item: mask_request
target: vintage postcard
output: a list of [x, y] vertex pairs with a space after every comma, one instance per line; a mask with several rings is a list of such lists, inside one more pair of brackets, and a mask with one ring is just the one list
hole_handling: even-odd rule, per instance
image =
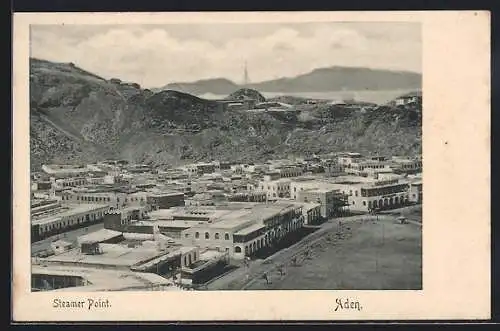
[[13, 198], [13, 321], [222, 321], [484, 319], [490, 318], [490, 17], [488, 12], [421, 12], [105, 13], [26, 13], [14, 15]]

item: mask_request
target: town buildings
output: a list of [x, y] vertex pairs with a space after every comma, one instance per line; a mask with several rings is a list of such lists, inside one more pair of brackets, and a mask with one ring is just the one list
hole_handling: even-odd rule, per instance
[[[262, 162], [236, 163], [217, 161], [188, 164], [175, 168], [169, 167], [157, 168], [147, 165], [136, 165], [123, 161], [106, 161], [82, 166], [60, 165], [45, 165], [43, 171], [32, 178], [31, 227], [32, 242], [56, 239], [51, 242], [39, 263], [35, 263], [33, 285], [34, 290], [52, 290], [65, 291], [84, 286], [90, 290], [111, 289], [179, 289], [179, 285], [192, 286], [204, 283], [227, 269], [228, 265], [239, 265], [242, 260], [264, 256], [292, 238], [298, 237], [308, 228], [318, 227], [326, 220], [354, 213], [364, 213], [422, 203], [422, 157], [388, 157], [350, 152]], [[53, 236], [99, 223], [100, 229], [81, 235], [76, 242], [69, 237], [62, 239]], [[108, 277], [137, 277], [135, 282], [119, 281], [115, 284], [99, 277], [99, 273]], [[146, 278], [156, 285], [149, 288]]]
[[199, 209], [191, 212], [190, 218], [198, 216], [198, 223], [183, 231], [181, 236], [184, 243], [198, 247], [209, 248], [228, 253], [232, 258], [239, 259], [255, 254], [260, 250], [272, 245], [290, 232], [297, 231], [305, 223], [301, 205], [291, 204], [284, 202], [270, 204], [248, 203], [229, 203], [211, 210]]
[[60, 201], [54, 200], [43, 200], [41, 201], [33, 201], [31, 207], [31, 231], [32, 241], [40, 240], [55, 234], [59, 234], [74, 228], [98, 222], [102, 220], [104, 215], [109, 209], [109, 205], [105, 204], [66, 205], [63, 205]]

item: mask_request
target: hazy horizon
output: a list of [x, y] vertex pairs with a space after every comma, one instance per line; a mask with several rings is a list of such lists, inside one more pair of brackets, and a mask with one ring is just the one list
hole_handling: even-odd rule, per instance
[[[307, 74], [315, 70], [327, 69], [335, 67], [350, 68], [357, 68], [373, 70], [378, 70], [394, 72], [401, 72], [412, 73], [421, 75], [421, 73], [419, 72], [408, 70], [398, 70], [383, 68], [374, 68], [354, 66], [343, 66], [333, 65], [329, 67], [314, 68], [309, 71], [298, 74], [294, 76], [284, 76], [262, 81], [253, 81], [249, 84], [258, 84], [272, 80], [278, 79], [282, 79], [293, 78], [302, 75]], [[235, 81], [229, 78], [221, 76], [215, 76], [211, 77], [203, 78], [189, 81], [177, 81], [169, 82], [160, 86], [152, 86], [146, 87], [142, 86], [143, 88], [156, 89], [161, 88], [169, 84], [184, 84], [221, 79], [227, 80], [238, 85], [243, 85], [242, 82]], [[78, 63], [71, 61], [66, 62], [54, 61], [38, 57], [32, 57], [30, 58], [43, 61], [47, 61], [55, 63], [73, 63], [77, 67], [81, 69], [106, 79], [116, 78], [121, 80], [125, 82], [134, 83], [138, 82], [124, 80], [117, 76], [107, 78], [100, 74], [100, 73], [89, 70], [79, 65]]]
[[72, 62], [79, 67], [107, 79], [114, 78], [137, 83], [146, 88], [158, 88], [173, 82], [190, 82], [207, 79], [224, 78], [241, 85], [243, 79], [244, 62], [247, 62], [250, 83], [297, 76], [317, 69], [335, 66], [344, 67], [355, 67], [421, 73], [421, 60], [422, 54], [421, 27], [420, 23], [384, 22], [309, 22], [311, 23], [221, 24], [112, 25], [31, 25], [30, 57], [57, 62]]

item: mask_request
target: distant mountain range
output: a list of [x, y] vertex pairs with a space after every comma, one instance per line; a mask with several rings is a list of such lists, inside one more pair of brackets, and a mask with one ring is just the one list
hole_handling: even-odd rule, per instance
[[196, 95], [209, 94], [229, 94], [240, 88], [249, 88], [264, 92], [294, 93], [309, 92], [350, 91], [357, 91], [368, 90], [375, 91], [401, 89], [420, 89], [422, 84], [422, 78], [421, 74], [405, 71], [395, 71], [374, 69], [353, 67], [336, 67], [316, 69], [308, 73], [288, 78], [283, 78], [245, 85], [239, 85], [225, 78], [207, 79], [193, 82], [177, 83], [168, 84], [154, 91], [169, 90], [175, 90]]

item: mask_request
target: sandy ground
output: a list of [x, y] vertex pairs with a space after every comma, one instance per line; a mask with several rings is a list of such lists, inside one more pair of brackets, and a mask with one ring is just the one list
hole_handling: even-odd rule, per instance
[[297, 264], [287, 263], [283, 276], [276, 268], [268, 273], [269, 284], [262, 278], [257, 278], [244, 289], [350, 289], [354, 290], [407, 289], [421, 289], [422, 277], [421, 228], [412, 224], [399, 224], [390, 220], [383, 220], [378, 222], [370, 221], [355, 221], [348, 224], [349, 230], [344, 230], [342, 236], [332, 232], [323, 240], [309, 250], [309, 257], [302, 257]]
[[[321, 229], [311, 234], [292, 246], [280, 251], [264, 260], [251, 261], [249, 268], [242, 266], [236, 270], [208, 284], [205, 290], [247, 290], [270, 289], [374, 289], [420, 289], [422, 281], [421, 207], [416, 206], [393, 211], [391, 214], [378, 215], [378, 222], [375, 216], [362, 215], [331, 220], [322, 225]], [[397, 217], [402, 214], [412, 223], [399, 224]], [[264, 273], [268, 275], [269, 285], [263, 277]]]

